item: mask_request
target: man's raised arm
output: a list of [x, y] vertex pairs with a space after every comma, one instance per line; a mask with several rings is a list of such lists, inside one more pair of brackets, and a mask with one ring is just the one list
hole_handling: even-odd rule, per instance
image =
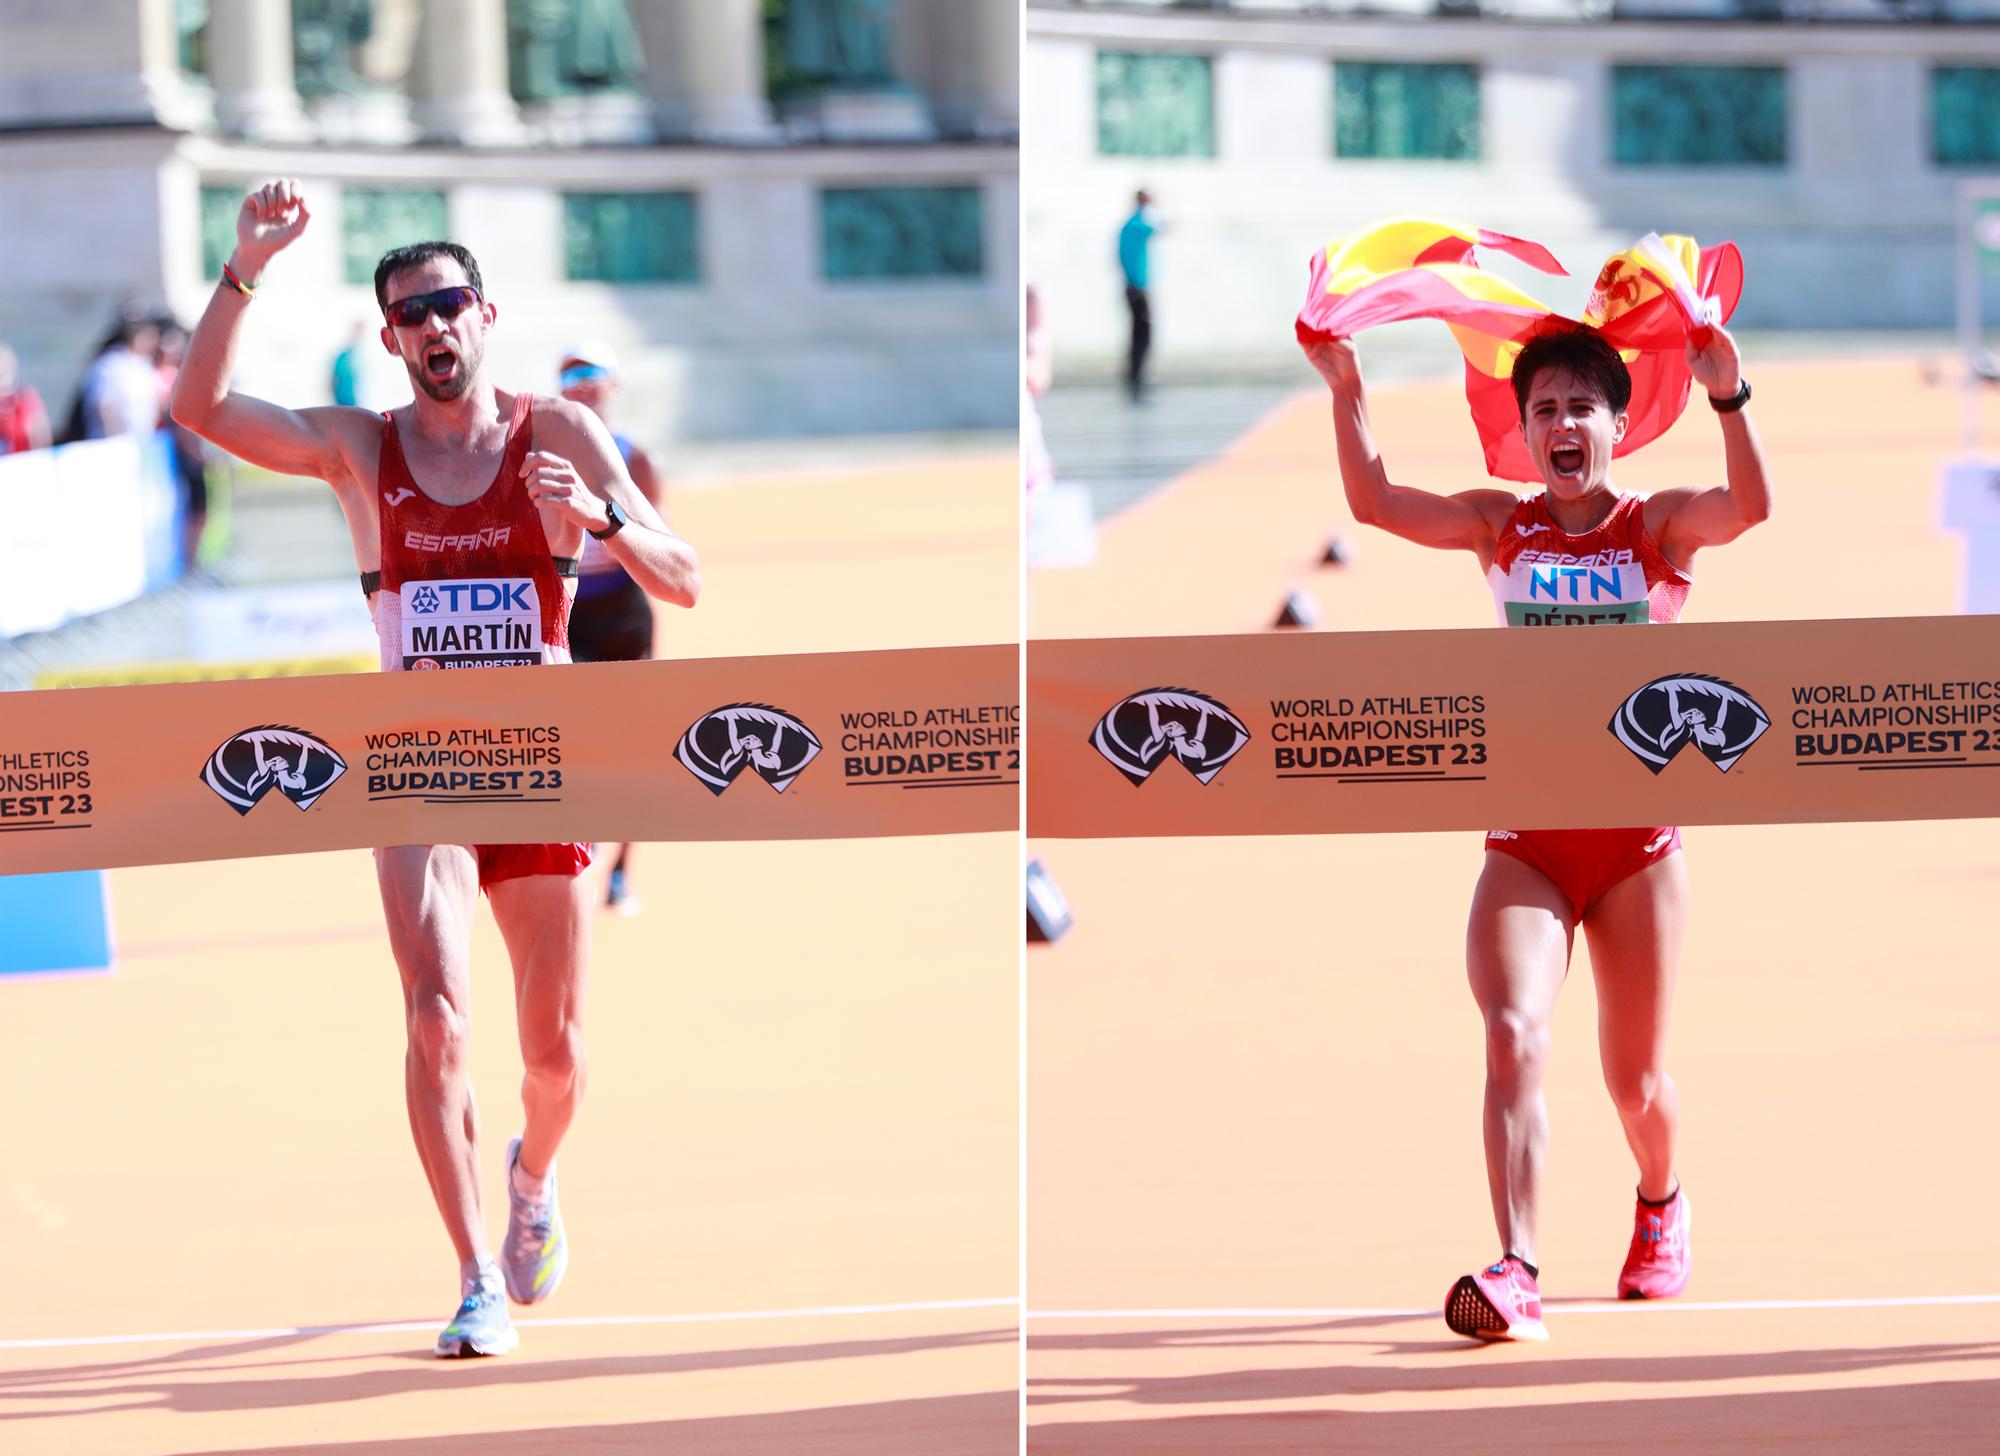
[[303, 233], [310, 216], [296, 182], [288, 179], [270, 183], [247, 196], [237, 218], [237, 244], [223, 275], [189, 342], [169, 407], [174, 420], [233, 455], [274, 472], [333, 481], [347, 472], [339, 437], [343, 428], [356, 428], [353, 419], [372, 421], [363, 411], [334, 408], [290, 410], [228, 389], [243, 315], [269, 259]]

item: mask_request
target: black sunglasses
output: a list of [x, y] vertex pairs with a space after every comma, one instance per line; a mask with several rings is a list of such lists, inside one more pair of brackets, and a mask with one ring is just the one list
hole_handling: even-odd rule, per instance
[[482, 300], [479, 290], [469, 285], [461, 285], [401, 299], [387, 305], [384, 311], [386, 319], [393, 327], [408, 328], [420, 326], [430, 313], [435, 312], [444, 320], [454, 319], [467, 308]]

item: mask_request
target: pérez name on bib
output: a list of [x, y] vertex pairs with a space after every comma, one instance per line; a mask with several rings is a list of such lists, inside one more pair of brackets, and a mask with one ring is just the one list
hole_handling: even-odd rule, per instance
[[405, 582], [400, 589], [402, 666], [409, 671], [537, 664], [545, 662], [540, 606], [535, 583], [529, 578], [455, 579]]

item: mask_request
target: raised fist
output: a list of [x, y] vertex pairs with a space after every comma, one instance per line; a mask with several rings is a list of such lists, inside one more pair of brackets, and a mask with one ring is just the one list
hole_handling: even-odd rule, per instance
[[281, 179], [267, 184], [246, 197], [237, 219], [237, 241], [246, 262], [258, 267], [270, 257], [287, 246], [303, 232], [309, 220], [309, 213], [296, 179]]
[[1352, 387], [1360, 378], [1358, 353], [1351, 339], [1339, 337], [1304, 346], [1304, 351], [1310, 363], [1331, 388], [1338, 389]]

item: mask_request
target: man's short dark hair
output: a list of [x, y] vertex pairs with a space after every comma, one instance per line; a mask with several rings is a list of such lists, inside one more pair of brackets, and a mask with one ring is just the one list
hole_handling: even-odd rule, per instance
[[451, 258], [462, 267], [471, 286], [484, 297], [483, 282], [478, 264], [468, 249], [456, 243], [445, 241], [425, 241], [397, 248], [384, 255], [378, 263], [374, 275], [374, 291], [380, 308], [387, 309], [387, 282], [398, 272], [417, 267], [441, 257]]
[[1563, 370], [1603, 398], [1614, 414], [1626, 410], [1632, 389], [1630, 373], [1616, 349], [1590, 328], [1566, 326], [1537, 333], [1523, 348], [1513, 364], [1511, 380], [1519, 415], [1524, 423], [1532, 383], [1539, 372], [1552, 368]]

